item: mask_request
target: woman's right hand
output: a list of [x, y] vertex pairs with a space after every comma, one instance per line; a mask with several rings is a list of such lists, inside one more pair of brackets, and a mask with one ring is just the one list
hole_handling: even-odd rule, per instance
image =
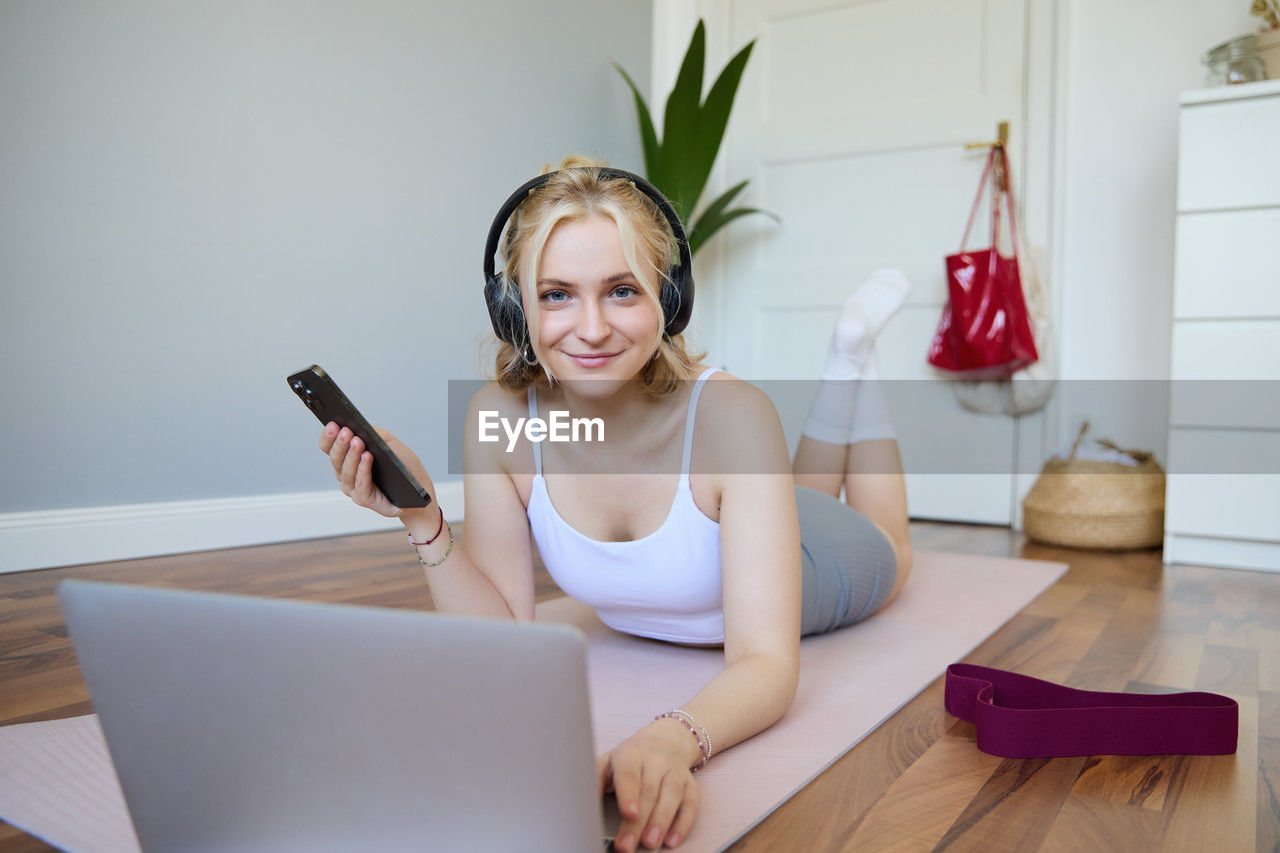
[[[335, 422], [329, 422], [322, 431], [319, 443], [320, 450], [328, 455], [342, 491], [358, 505], [369, 508], [384, 516], [401, 518], [408, 527], [410, 514], [419, 512], [419, 508], [402, 509], [391, 502], [375, 485], [372, 478], [373, 456], [366, 448], [362, 440], [346, 427], [340, 429]], [[434, 486], [417, 456], [389, 432], [378, 428], [378, 434], [421, 484], [434, 496]], [[437, 516], [431, 507], [426, 507], [433, 519]]]

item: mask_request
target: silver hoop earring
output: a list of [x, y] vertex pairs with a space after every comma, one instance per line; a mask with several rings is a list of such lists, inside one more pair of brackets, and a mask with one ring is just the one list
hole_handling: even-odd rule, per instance
[[532, 351], [531, 346], [527, 341], [521, 353], [522, 360], [526, 365], [531, 367], [536, 366], [538, 362], [536, 356]]

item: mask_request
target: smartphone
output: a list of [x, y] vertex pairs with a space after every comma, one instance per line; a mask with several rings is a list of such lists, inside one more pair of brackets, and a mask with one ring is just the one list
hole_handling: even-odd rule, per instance
[[333, 421], [340, 427], [346, 427], [359, 437], [373, 457], [372, 477], [375, 484], [394, 505], [401, 508], [428, 507], [432, 498], [324, 370], [316, 364], [287, 377], [288, 385], [323, 425]]

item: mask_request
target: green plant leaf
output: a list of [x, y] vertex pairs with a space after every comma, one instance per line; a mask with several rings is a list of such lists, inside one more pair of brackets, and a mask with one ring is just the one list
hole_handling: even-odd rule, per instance
[[613, 63], [632, 91], [640, 127], [648, 179], [669, 199], [686, 226], [692, 254], [714, 234], [736, 218], [757, 212], [779, 221], [773, 213], [755, 208], [729, 209], [729, 205], [740, 195], [748, 182], [744, 181], [729, 189], [704, 210], [693, 227], [688, 227], [708, 180], [726, 131], [730, 113], [746, 66], [755, 44], [753, 40], [740, 49], [715, 79], [704, 102], [701, 97], [706, 49], [705, 23], [699, 19], [687, 48], [674, 86], [666, 102], [663, 118], [662, 139], [658, 139], [651, 113], [635, 83], [620, 65]]
[[695, 223], [691, 223], [690, 236], [706, 223], [715, 222], [722, 213], [745, 188], [750, 181], [745, 180], [726, 191], [705, 208]]
[[627, 72], [617, 62], [612, 63], [632, 90], [641, 136], [647, 179], [656, 186], [662, 185], [661, 151], [649, 110], [639, 90]]
[[705, 25], [700, 18], [687, 49], [675, 84], [667, 101], [664, 116], [662, 150], [662, 171], [665, 182], [664, 189], [682, 219], [690, 217], [697, 198], [689, 193], [698, 182], [693, 172], [697, 164], [689, 157], [697, 139], [697, 119], [700, 109], [703, 69], [705, 61]]
[[781, 221], [776, 215], [768, 211], [756, 208], [736, 208], [732, 210], [718, 212], [714, 220], [709, 221], [705, 214], [699, 218], [693, 230], [689, 235], [690, 252], [692, 256], [713, 235], [727, 224], [740, 217], [752, 214], [760, 214], [770, 217], [777, 222]]
[[735, 55], [718, 76], [698, 114], [692, 149], [687, 152], [690, 163], [691, 183], [685, 188], [694, 203], [701, 194], [709, 177], [726, 130], [729, 117], [743, 73], [755, 43], [753, 39]]

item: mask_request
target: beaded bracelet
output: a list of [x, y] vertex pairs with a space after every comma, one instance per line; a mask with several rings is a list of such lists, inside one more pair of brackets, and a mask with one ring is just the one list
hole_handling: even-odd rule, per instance
[[[415, 546], [415, 550], [419, 563], [425, 567], [433, 567], [443, 562], [450, 554], [454, 546], [454, 538], [451, 527], [445, 518], [441, 509], [441, 527], [433, 537], [425, 542], [414, 542], [412, 535], [409, 535], [409, 540], [411, 544]], [[432, 544], [440, 535], [442, 529], [447, 529], [449, 541], [446, 551], [439, 559], [432, 562], [424, 561], [418, 547]]]
[[442, 508], [438, 508], [441, 515], [441, 521], [436, 533], [424, 542], [415, 542], [411, 533], [408, 534], [408, 539], [410, 543], [416, 547], [420, 547], [430, 545], [437, 539], [444, 528], [445, 520]]
[[702, 756], [702, 760], [699, 764], [691, 768], [691, 772], [696, 772], [708, 762], [711, 754], [711, 741], [705, 729], [690, 715], [686, 712], [676, 709], [659, 715], [654, 718], [655, 721], [665, 718], [675, 719], [685, 726], [695, 738]]
[[684, 718], [700, 732], [702, 742], [705, 742], [706, 747], [705, 758], [709, 760], [712, 750], [712, 745], [710, 737], [706, 729], [700, 724], [690, 715], [686, 712], [680, 709], [675, 709], [669, 713], [677, 715]]

